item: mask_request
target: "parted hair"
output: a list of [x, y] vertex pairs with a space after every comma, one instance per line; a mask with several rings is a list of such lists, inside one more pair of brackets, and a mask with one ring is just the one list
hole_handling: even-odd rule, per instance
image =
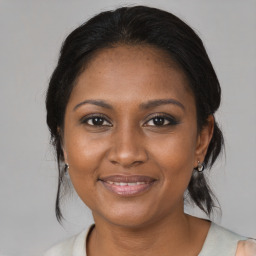
[[[170, 13], [159, 9], [143, 6], [135, 6], [133, 7], [122, 7], [115, 10], [102, 12], [92, 18], [71, 32], [63, 43], [57, 65], [51, 77], [46, 97], [47, 122], [51, 135], [51, 142], [55, 148], [58, 166], [58, 186], [55, 211], [58, 221], [61, 221], [63, 217], [60, 208], [60, 203], [64, 189], [63, 184], [65, 169], [64, 156], [62, 148], [62, 134], [64, 122], [65, 111], [70, 95], [78, 77], [83, 70], [86, 69], [86, 64], [97, 50], [112, 47], [119, 44], [128, 45], [149, 45], [163, 50], [169, 58], [177, 64], [187, 77], [190, 89], [193, 92], [196, 104], [198, 130], [199, 132], [206, 123], [209, 115], [213, 115], [219, 107], [221, 99], [221, 90], [218, 79], [203, 44], [201, 40], [191, 27], [174, 15]], [[192, 200], [195, 204], [209, 216], [212, 213], [215, 201], [214, 196], [203, 173], [193, 172], [187, 190]], [[222, 133], [215, 120], [213, 135], [204, 160], [205, 167], [210, 169], [219, 155], [223, 147], [224, 143]]]

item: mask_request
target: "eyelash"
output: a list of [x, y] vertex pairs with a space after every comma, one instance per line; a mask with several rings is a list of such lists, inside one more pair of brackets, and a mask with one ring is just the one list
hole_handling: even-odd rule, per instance
[[[99, 114], [92, 114], [94, 115], [90, 115], [85, 117], [81, 119], [81, 123], [90, 126], [100, 127], [107, 126], [111, 127], [112, 125], [111, 123], [105, 115]], [[97, 118], [98, 119], [101, 119], [99, 120], [98, 121], [102, 121], [103, 122], [102, 124], [98, 124], [98, 125], [93, 123], [95, 120], [97, 123]], [[91, 125], [89, 122], [91, 121], [92, 122]], [[103, 124], [106, 123], [108, 124]]]
[[[149, 126], [150, 127], [162, 127], [171, 126], [179, 124], [179, 122], [173, 117], [169, 115], [163, 114], [156, 114], [153, 116], [144, 123], [143, 126], [145, 127]], [[101, 114], [94, 114], [85, 117], [81, 119], [81, 123], [89, 126], [102, 127], [111, 127], [113, 126], [106, 116]], [[154, 123], [153, 125], [151, 124], [152, 125], [148, 124], [151, 122], [155, 122], [160, 121], [160, 124], [158, 125]], [[102, 124], [96, 124], [93, 122], [97, 122], [97, 121], [101, 123]]]
[[[172, 116], [164, 114], [156, 114], [150, 118], [144, 125], [145, 126], [159, 127], [163, 127], [177, 125], [179, 122]], [[158, 124], [150, 125], [149, 126], [149, 122], [151, 122], [158, 121], [155, 119], [160, 119], [160, 123], [162, 124], [156, 125]]]

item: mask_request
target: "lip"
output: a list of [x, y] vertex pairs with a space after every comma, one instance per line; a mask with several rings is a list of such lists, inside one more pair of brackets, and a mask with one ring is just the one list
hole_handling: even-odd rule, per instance
[[99, 180], [104, 186], [106, 188], [110, 191], [118, 195], [123, 196], [135, 196], [140, 194], [146, 191], [151, 188], [151, 186], [155, 183], [156, 179], [153, 178], [148, 176], [132, 175], [127, 176], [123, 175], [114, 175], [112, 176], [104, 177], [99, 179]]

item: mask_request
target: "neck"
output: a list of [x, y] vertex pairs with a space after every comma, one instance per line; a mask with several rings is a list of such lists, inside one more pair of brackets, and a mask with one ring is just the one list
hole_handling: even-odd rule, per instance
[[193, 217], [187, 215], [183, 213], [176, 216], [171, 216], [168, 218], [159, 220], [158, 222], [144, 224], [139, 227], [124, 227], [103, 221], [95, 216], [94, 216], [96, 225], [88, 241], [88, 256], [99, 256], [97, 255], [113, 256], [117, 255], [120, 256], [145, 255], [149, 256], [162, 255], [170, 255], [170, 253], [177, 256], [180, 255], [197, 255], [200, 251], [202, 244], [207, 233], [208, 228], [201, 239], [200, 239], [202, 243], [195, 247], [195, 240], [200, 238], [195, 234]]

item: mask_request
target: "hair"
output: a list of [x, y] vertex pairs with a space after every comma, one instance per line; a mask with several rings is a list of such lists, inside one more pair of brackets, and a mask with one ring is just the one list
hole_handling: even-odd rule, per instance
[[[95, 16], [77, 28], [71, 33], [67, 37], [62, 46], [58, 62], [50, 80], [46, 98], [47, 122], [51, 135], [51, 142], [55, 148], [59, 174], [57, 195], [55, 209], [57, 220], [61, 221], [63, 217], [60, 208], [60, 200], [63, 194], [63, 182], [65, 171], [64, 155], [62, 148], [62, 134], [64, 123], [65, 110], [72, 90], [80, 73], [86, 68], [85, 66], [96, 51], [102, 49], [112, 47], [118, 45], [148, 45], [163, 50], [169, 58], [175, 62], [185, 74], [195, 98], [197, 114], [197, 121], [199, 132], [207, 123], [208, 117], [214, 114], [219, 107], [221, 98], [221, 90], [218, 79], [201, 40], [195, 32], [185, 23], [174, 15], [168, 12], [154, 8], [142, 6], [135, 6], [133, 7], [122, 7], [112, 11], [103, 12]], [[194, 171], [187, 189], [192, 200], [197, 206], [209, 216], [213, 210], [214, 204], [214, 196], [207, 183], [204, 174]], [[222, 133], [215, 120], [213, 135], [204, 160], [205, 167], [211, 168], [221, 151], [224, 144]]]

